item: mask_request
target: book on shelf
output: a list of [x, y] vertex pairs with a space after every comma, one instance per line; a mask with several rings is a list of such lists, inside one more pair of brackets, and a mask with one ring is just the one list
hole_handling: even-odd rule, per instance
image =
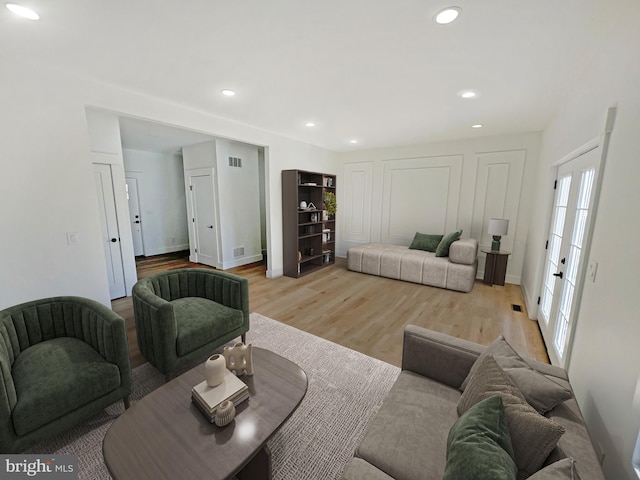
[[200, 407], [203, 412], [213, 417], [220, 404], [226, 400], [230, 400], [237, 405], [247, 398], [249, 394], [247, 385], [235, 376], [231, 371], [227, 370], [225, 374], [225, 379], [223, 383], [215, 387], [209, 387], [205, 380], [192, 388], [192, 398], [195, 404]]

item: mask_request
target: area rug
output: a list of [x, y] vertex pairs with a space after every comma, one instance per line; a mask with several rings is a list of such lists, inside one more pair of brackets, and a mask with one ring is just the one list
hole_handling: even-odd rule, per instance
[[[331, 480], [339, 477], [365, 432], [367, 425], [379, 408], [401, 370], [396, 367], [255, 313], [251, 313], [251, 327], [246, 340], [254, 345], [273, 351], [298, 364], [308, 375], [308, 390], [299, 407], [268, 443], [272, 453], [273, 478], [279, 480]], [[108, 428], [123, 410], [121, 401], [83, 424], [33, 448], [29, 453], [50, 454], [78, 454], [79, 479], [98, 480], [111, 478], [103, 462], [102, 453], [102, 441]], [[164, 383], [164, 377], [147, 363], [133, 370], [134, 389], [132, 404]]]

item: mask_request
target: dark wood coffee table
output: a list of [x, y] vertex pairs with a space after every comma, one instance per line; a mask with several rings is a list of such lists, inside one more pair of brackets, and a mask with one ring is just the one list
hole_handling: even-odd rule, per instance
[[299, 405], [307, 390], [307, 376], [301, 368], [292, 362], [272, 352], [253, 347], [254, 376], [239, 376], [249, 387], [250, 398], [238, 406], [235, 421], [221, 428], [210, 423], [191, 401], [191, 388], [204, 380], [204, 366], [200, 365], [178, 377], [144, 397], [120, 416], [108, 430], [103, 442], [104, 463], [115, 480], [172, 479], [187, 478], [191, 480], [206, 479], [228, 479], [235, 475], [241, 479], [271, 479], [271, 461], [266, 442]]

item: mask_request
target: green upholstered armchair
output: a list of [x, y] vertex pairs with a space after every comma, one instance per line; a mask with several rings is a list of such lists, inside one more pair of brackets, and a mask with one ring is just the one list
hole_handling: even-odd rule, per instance
[[239, 336], [245, 341], [245, 334], [249, 329], [249, 296], [248, 279], [220, 271], [195, 268], [188, 268], [163, 272], [144, 278], [135, 284], [132, 292], [138, 344], [141, 354], [169, 380], [177, 368], [210, 354], [214, 349]]
[[119, 400], [124, 400], [126, 409], [129, 405], [129, 395], [132, 391], [132, 379], [124, 320], [105, 306], [93, 300], [77, 297], [55, 297], [28, 302], [0, 311], [0, 453], [19, 453], [49, 437], [73, 426]]

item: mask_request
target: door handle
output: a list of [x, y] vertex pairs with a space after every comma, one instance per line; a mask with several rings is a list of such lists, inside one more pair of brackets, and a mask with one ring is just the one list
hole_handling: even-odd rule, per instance
[[117, 239], [116, 238], [112, 238], [109, 240], [113, 243], [117, 242]]
[[138, 220], [134, 221], [134, 223], [139, 224], [140, 222], [141, 221]]
[[209, 225], [211, 226], [207, 226], [207, 228], [212, 229], [214, 228], [213, 225]]
[[563, 266], [566, 262], [566, 258], [562, 258], [561, 260], [561, 264], [563, 264]]
[[561, 280], [563, 277], [563, 272], [561, 271], [562, 272], [554, 273], [553, 276], [559, 277]]

